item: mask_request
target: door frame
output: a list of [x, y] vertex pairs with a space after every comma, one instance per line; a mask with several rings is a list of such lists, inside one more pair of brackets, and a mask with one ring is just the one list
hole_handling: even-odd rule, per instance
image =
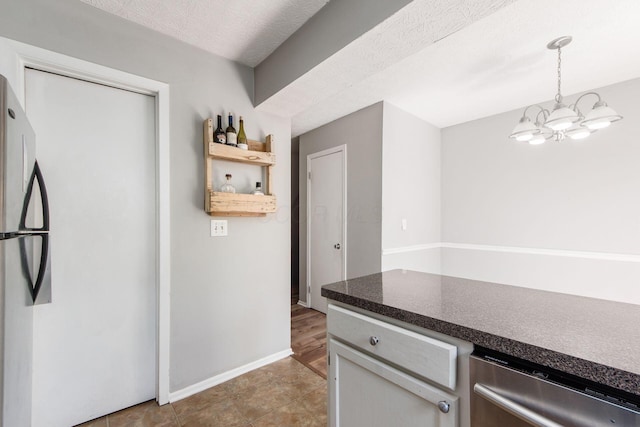
[[343, 221], [342, 234], [342, 248], [343, 246], [342, 257], [343, 268], [342, 280], [346, 280], [347, 274], [347, 145], [344, 144], [307, 155], [307, 216], [306, 214], [307, 230], [306, 261], [306, 303], [307, 307], [311, 308], [311, 213], [311, 173], [311, 163], [313, 159], [337, 153], [342, 153], [342, 169], [343, 173], [342, 178], [343, 189], [342, 214]]
[[155, 97], [156, 165], [156, 287], [157, 294], [156, 319], [156, 355], [157, 359], [156, 392], [156, 399], [159, 405], [169, 403], [170, 357], [170, 289], [171, 285], [170, 264], [170, 126], [169, 104], [170, 89], [168, 84], [135, 75], [36, 47], [1, 37], [0, 42], [8, 47], [15, 54], [16, 72], [15, 92], [21, 105], [25, 108], [25, 78], [26, 68], [55, 73], [60, 75]]

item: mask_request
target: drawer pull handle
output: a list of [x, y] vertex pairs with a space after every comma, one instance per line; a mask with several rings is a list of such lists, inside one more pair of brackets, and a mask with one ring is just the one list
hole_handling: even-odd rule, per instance
[[369, 339], [369, 343], [373, 346], [377, 345], [379, 341], [378, 337], [372, 336]]
[[438, 407], [440, 411], [444, 413], [448, 413], [450, 409], [450, 406], [448, 402], [444, 401], [440, 401], [439, 403], [438, 401]]

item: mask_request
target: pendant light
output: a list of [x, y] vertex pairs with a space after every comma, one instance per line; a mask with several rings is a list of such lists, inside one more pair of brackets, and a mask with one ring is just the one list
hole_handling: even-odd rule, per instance
[[[580, 96], [575, 103], [568, 106], [563, 103], [563, 97], [561, 93], [561, 49], [572, 41], [572, 36], [562, 36], [547, 43], [547, 49], [558, 51], [557, 74], [557, 93], [555, 97], [556, 104], [551, 112], [539, 105], [531, 105], [526, 108], [522, 117], [511, 133], [510, 138], [520, 141], [527, 142], [533, 145], [538, 145], [552, 139], [557, 141], [561, 141], [568, 137], [575, 140], [584, 139], [597, 130], [605, 128], [615, 121], [621, 120], [622, 116], [618, 114], [602, 100], [599, 94], [595, 92], [589, 92]], [[597, 96], [597, 101], [585, 117], [578, 108], [578, 104], [585, 96]], [[533, 122], [528, 115], [529, 109], [538, 109]]]

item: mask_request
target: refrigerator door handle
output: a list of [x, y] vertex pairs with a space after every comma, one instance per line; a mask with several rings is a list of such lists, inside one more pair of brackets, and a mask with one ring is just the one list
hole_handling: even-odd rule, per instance
[[20, 249], [23, 274], [28, 284], [28, 289], [33, 302], [35, 304], [46, 277], [47, 277], [48, 261], [48, 242], [49, 236], [46, 234], [34, 236], [42, 238], [41, 252], [38, 273], [34, 284], [30, 271], [28, 249], [26, 245], [24, 237], [28, 236], [23, 234], [19, 240], [20, 244]]
[[[49, 231], [50, 213], [49, 209], [48, 196], [43, 176], [37, 160], [36, 159], [23, 204], [19, 229], [24, 234], [36, 235], [41, 234], [47, 234]], [[29, 205], [33, 191], [34, 184], [36, 179], [37, 179], [40, 191], [42, 206], [42, 227], [36, 228], [30, 228], [26, 226], [26, 221]], [[24, 233], [25, 231], [30, 233]]]
[[39, 267], [37, 276], [36, 281], [33, 287], [32, 296], [33, 301], [35, 304], [37, 299], [40, 291], [47, 275], [48, 264], [49, 250], [49, 234], [40, 235], [42, 242]]
[[[50, 216], [48, 198], [46, 187], [41, 170], [36, 160], [34, 167], [28, 186], [23, 205], [18, 235], [29, 235], [40, 236], [42, 243], [40, 257], [39, 267], [35, 283], [30, 290], [33, 301], [35, 303], [41, 288], [47, 275], [48, 261], [50, 255], [49, 240], [49, 232]], [[33, 191], [33, 187], [36, 179], [37, 179], [40, 191], [42, 206], [42, 227], [36, 228], [27, 228], [26, 221], [29, 205]]]

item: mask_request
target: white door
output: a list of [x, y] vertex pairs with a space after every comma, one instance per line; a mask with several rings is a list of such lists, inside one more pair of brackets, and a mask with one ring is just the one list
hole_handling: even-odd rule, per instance
[[52, 304], [35, 306], [34, 330], [33, 427], [70, 426], [154, 398], [156, 385], [156, 240], [155, 101], [153, 97], [35, 70], [26, 70], [26, 111], [36, 133], [37, 157], [46, 178], [51, 214], [51, 244]]
[[327, 299], [321, 296], [321, 286], [346, 279], [346, 244], [345, 215], [346, 175], [345, 171], [346, 159], [346, 145], [332, 149], [309, 155], [307, 162], [307, 168], [310, 173], [308, 177], [308, 264], [307, 262], [309, 288], [307, 293], [311, 308], [326, 313], [327, 307]]

